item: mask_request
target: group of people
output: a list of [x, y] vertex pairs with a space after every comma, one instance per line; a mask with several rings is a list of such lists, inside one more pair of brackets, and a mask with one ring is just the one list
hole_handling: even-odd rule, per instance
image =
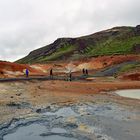
[[83, 69], [83, 75], [88, 75], [88, 69]]
[[[88, 73], [88, 70], [87, 69], [83, 69], [82, 71], [84, 76], [85, 74], [87, 77]], [[26, 68], [25, 72], [27, 79], [29, 76], [29, 70], [27, 69]], [[53, 79], [53, 69], [50, 69], [50, 78]], [[69, 79], [71, 82], [72, 78], [72, 72], [70, 72], [69, 75]]]
[[[83, 69], [82, 71], [84, 76], [88, 76], [88, 69]], [[68, 77], [69, 81], [72, 81], [72, 72], [70, 70], [69, 75], [69, 79]], [[50, 78], [53, 79], [53, 70], [51, 68], [50, 73]]]

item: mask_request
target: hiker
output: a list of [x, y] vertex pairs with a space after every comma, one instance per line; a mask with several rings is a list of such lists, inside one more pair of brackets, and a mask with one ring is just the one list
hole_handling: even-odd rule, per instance
[[51, 68], [50, 73], [50, 78], [53, 79], [53, 70]]
[[72, 81], [72, 73], [70, 72], [69, 76], [69, 80]]
[[27, 68], [25, 72], [26, 73], [26, 77], [29, 77], [29, 70]]
[[82, 73], [83, 71], [83, 75], [85, 75], [85, 69], [83, 67]]
[[87, 68], [85, 73], [87, 74], [85, 75], [88, 75], [88, 71]]

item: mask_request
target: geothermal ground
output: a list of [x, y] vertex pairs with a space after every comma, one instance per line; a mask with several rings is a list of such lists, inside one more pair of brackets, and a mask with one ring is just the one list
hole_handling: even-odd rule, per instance
[[[78, 140], [140, 140], [140, 99], [137, 98], [140, 93], [140, 67], [139, 63], [140, 59], [139, 55], [121, 55], [119, 56], [105, 56], [78, 61], [70, 62], [56, 62], [45, 64], [40, 64], [28, 65], [5, 62], [0, 62], [0, 135], [0, 140]], [[29, 78], [25, 78], [24, 70], [29, 69], [30, 74]], [[87, 76], [83, 75], [82, 72], [83, 68], [88, 69], [89, 75]], [[52, 81], [49, 76], [50, 69], [53, 69], [54, 78]], [[70, 70], [72, 73], [72, 82], [68, 81], [68, 77]], [[127, 71], [120, 72], [122, 68]], [[116, 93], [118, 93], [124, 93], [120, 96]], [[134, 98], [128, 98], [129, 96]]]
[[57, 81], [59, 80], [45, 81], [38, 80], [15, 82], [8, 82], [0, 83], [0, 125], [0, 139], [5, 140], [57, 140], [101, 140], [139, 140], [140, 136], [139, 129], [140, 131], [140, 100], [138, 99], [125, 98], [117, 95], [115, 92], [116, 90], [127, 89], [140, 89], [140, 81], [126, 81], [118, 80], [108, 77], [110, 78], [98, 78], [90, 79], [90, 81], [82, 80], [84, 81]]

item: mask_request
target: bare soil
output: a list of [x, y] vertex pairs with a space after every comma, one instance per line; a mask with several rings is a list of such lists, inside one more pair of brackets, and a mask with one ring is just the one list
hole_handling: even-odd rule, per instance
[[140, 101], [138, 100], [131, 99], [118, 96], [110, 92], [110, 91], [114, 91], [120, 89], [140, 89], [140, 81], [121, 81], [104, 78], [98, 78], [91, 81], [78, 81], [74, 82], [62, 81], [34, 81], [12, 82], [0, 83], [0, 112], [1, 122], [3, 122], [7, 120], [17, 116], [30, 114], [33, 110], [30, 108], [35, 108], [44, 107], [52, 104], [61, 105], [63, 106], [77, 103], [94, 102], [114, 102], [123, 105], [127, 106], [129, 108], [136, 108], [140, 109]]

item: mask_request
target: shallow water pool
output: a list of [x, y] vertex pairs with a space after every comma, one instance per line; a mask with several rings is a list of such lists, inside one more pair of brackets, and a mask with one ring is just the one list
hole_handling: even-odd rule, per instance
[[[67, 137], [56, 135], [52, 135], [54, 134], [47, 136], [41, 136], [41, 134], [46, 133], [48, 131], [46, 127], [42, 125], [38, 124], [32, 124], [28, 126], [25, 126], [18, 128], [15, 132], [8, 134], [4, 136], [3, 140], [77, 140], [74, 138]], [[60, 129], [58, 128], [54, 128], [56, 129], [52, 129], [52, 132], [58, 133], [62, 133], [66, 132], [66, 131], [60, 128]]]
[[129, 90], [121, 90], [114, 92], [121, 96], [130, 98], [139, 99], [140, 99], [140, 89], [133, 89]]
[[45, 115], [53, 115], [65, 117], [76, 116], [77, 116], [79, 115], [75, 113], [71, 108], [72, 107], [65, 107], [63, 108], [62, 108], [55, 112], [54, 113], [50, 112], [42, 113]]

